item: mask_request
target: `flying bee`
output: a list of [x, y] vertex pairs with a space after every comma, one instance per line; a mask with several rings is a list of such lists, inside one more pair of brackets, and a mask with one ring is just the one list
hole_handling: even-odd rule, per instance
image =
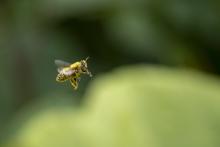
[[57, 72], [58, 70], [58, 76], [57, 74], [56, 81], [59, 82], [64, 82], [68, 80], [70, 80], [70, 82], [74, 89], [75, 91], [78, 87], [78, 83], [80, 80], [80, 78], [81, 74], [85, 74], [90, 76], [91, 78], [92, 76], [92, 75], [90, 71], [88, 70], [87, 61], [90, 58], [88, 57], [84, 60], [78, 61], [74, 63], [71, 64], [67, 62], [60, 60], [55, 60], [55, 63], [58, 67]]

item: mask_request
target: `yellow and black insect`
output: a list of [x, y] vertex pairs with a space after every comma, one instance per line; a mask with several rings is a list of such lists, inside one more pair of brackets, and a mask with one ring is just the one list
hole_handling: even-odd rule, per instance
[[78, 83], [80, 80], [81, 73], [82, 74], [86, 74], [92, 77], [92, 75], [90, 71], [88, 70], [87, 61], [89, 59], [88, 57], [84, 60], [78, 61], [74, 63], [71, 64], [67, 62], [60, 60], [55, 60], [55, 63], [58, 67], [57, 72], [58, 70], [58, 76], [57, 74], [56, 81], [59, 82], [64, 82], [68, 80], [70, 80], [71, 85], [72, 85], [75, 90], [78, 88]]

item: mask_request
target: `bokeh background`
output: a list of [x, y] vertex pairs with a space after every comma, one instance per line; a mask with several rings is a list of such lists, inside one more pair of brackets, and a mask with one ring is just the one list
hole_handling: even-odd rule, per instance
[[[178, 107], [184, 108], [181, 113], [183, 116], [190, 114], [189, 121], [185, 134], [191, 134], [192, 140], [186, 137], [173, 137], [179, 134], [178, 125], [171, 129], [164, 129], [164, 136], [170, 136], [170, 142], [177, 142], [173, 145], [197, 146], [219, 146], [220, 142], [214, 139], [220, 136], [219, 116], [220, 112], [219, 106], [220, 90], [219, 83], [220, 65], [220, 1], [216, 0], [203, 1], [199, 0], [170, 0], [164, 1], [158, 0], [56, 0], [0, 0], [0, 121], [0, 142], [4, 145], [9, 143], [11, 147], [22, 146], [33, 147], [52, 146], [56, 144], [68, 146], [84, 146], [80, 142], [92, 142], [96, 146], [108, 146], [99, 140], [104, 139], [111, 146], [123, 146], [127, 143], [131, 146], [172, 146], [171, 144], [155, 139], [159, 136], [155, 134], [156, 130], [167, 123], [161, 124], [163, 117], [154, 122], [160, 122], [157, 127], [149, 125], [148, 131], [142, 130], [140, 126], [144, 125], [145, 115], [135, 119], [132, 114], [144, 114], [157, 115], [156, 111], [144, 110], [148, 105], [135, 99], [139, 97], [149, 99], [158, 99], [161, 105], [154, 104], [158, 111], [163, 113], [163, 105], [167, 99]], [[74, 135], [66, 130], [86, 122], [80, 119], [77, 125], [72, 115], [86, 107], [85, 103], [89, 103], [94, 111], [100, 107], [99, 112], [112, 117], [106, 127], [111, 128], [116, 124], [124, 121], [129, 122], [133, 119], [141, 121], [133, 125], [139, 127], [130, 139], [125, 133], [132, 127], [123, 128], [124, 124], [118, 126], [124, 133], [113, 132], [117, 141], [105, 139], [111, 134], [111, 129], [102, 132], [102, 123], [96, 123], [99, 117], [92, 117], [95, 129], [83, 127]], [[57, 72], [54, 63], [55, 58], [71, 62], [83, 59], [89, 56], [89, 68], [94, 75], [93, 79], [83, 76], [78, 90], [74, 92], [69, 83], [62, 84], [56, 83], [55, 79]], [[49, 128], [62, 136], [54, 136], [50, 138], [41, 131], [54, 123], [56, 127]], [[196, 103], [200, 104], [202, 98], [207, 99], [210, 109], [217, 107], [214, 112], [199, 107]], [[209, 120], [207, 132], [201, 129], [205, 127], [195, 129], [198, 120]], [[194, 100], [192, 111], [188, 110], [187, 101], [183, 103], [172, 100], [178, 97], [181, 99]], [[199, 109], [206, 117], [193, 121], [194, 116], [191, 112]], [[106, 103], [91, 97], [99, 97], [104, 90], [106, 92], [103, 97], [107, 97]], [[130, 118], [122, 121], [119, 116], [113, 117], [122, 111]], [[134, 106], [130, 103], [137, 104], [142, 110], [131, 109], [127, 112], [126, 106]], [[205, 144], [199, 143], [190, 144], [195, 139], [200, 141], [203, 139], [211, 138]], [[167, 124], [171, 124], [177, 119], [184, 121], [177, 113]], [[133, 88], [121, 90], [121, 96], [115, 87], [122, 89], [128, 85], [132, 83]], [[163, 92], [167, 90], [169, 94], [160, 100], [164, 95], [153, 95], [160, 92], [160, 88]], [[154, 89], [151, 84], [143, 86], [147, 82], [158, 83], [159, 88]], [[190, 88], [190, 93], [180, 85], [185, 82]], [[42, 122], [36, 130], [28, 128], [36, 128], [35, 123], [36, 116], [38, 122]], [[81, 135], [80, 139], [72, 140], [78, 134], [83, 134], [87, 131], [88, 135]], [[142, 88], [135, 86], [141, 84], [146, 93], [137, 92]], [[179, 93], [174, 90], [168, 90], [171, 86], [179, 88]], [[67, 122], [74, 122], [67, 125], [58, 122], [63, 119]], [[141, 137], [152, 141], [139, 143]], [[117, 69], [121, 78], [117, 78], [113, 71]], [[165, 105], [172, 112], [176, 111], [173, 106]], [[187, 73], [187, 71], [195, 70], [200, 72]], [[99, 132], [96, 139], [90, 134], [95, 134]], [[199, 76], [202, 71], [202, 77], [194, 81]], [[198, 134], [207, 134], [200, 138]], [[135, 97], [126, 99], [127, 95]], [[52, 108], [51, 114], [46, 112]], [[23, 130], [28, 130], [24, 136]], [[44, 141], [36, 139], [43, 137]], [[60, 138], [66, 138], [58, 143]], [[186, 139], [185, 144], [180, 141]], [[132, 140], [138, 144], [131, 144]], [[154, 75], [159, 77], [148, 78]], [[173, 128], [175, 133], [170, 133]], [[143, 134], [148, 133], [148, 138]], [[27, 138], [32, 135], [37, 137]], [[118, 105], [123, 109], [118, 109]], [[106, 112], [102, 109], [106, 107]], [[87, 117], [86, 121], [91, 121]], [[214, 134], [211, 130], [216, 130]], [[144, 66], [139, 68], [140, 64]]]

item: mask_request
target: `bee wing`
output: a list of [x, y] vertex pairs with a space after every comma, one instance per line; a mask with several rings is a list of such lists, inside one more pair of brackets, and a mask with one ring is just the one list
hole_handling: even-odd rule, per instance
[[63, 68], [64, 67], [58, 67], [57, 69], [58, 73], [62, 73], [61, 72]]
[[67, 67], [71, 65], [70, 63], [60, 60], [56, 60], [54, 61], [55, 65], [57, 65], [59, 67]]
[[57, 67], [58, 65], [57, 71], [60, 73], [64, 67], [66, 67], [70, 66], [70, 63], [60, 60], [55, 60], [54, 62]]

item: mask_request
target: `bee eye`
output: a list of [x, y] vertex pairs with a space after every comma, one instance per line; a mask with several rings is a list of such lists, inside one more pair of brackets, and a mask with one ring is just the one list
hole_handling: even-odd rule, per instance
[[85, 72], [86, 72], [86, 68], [82, 68], [82, 71]]

